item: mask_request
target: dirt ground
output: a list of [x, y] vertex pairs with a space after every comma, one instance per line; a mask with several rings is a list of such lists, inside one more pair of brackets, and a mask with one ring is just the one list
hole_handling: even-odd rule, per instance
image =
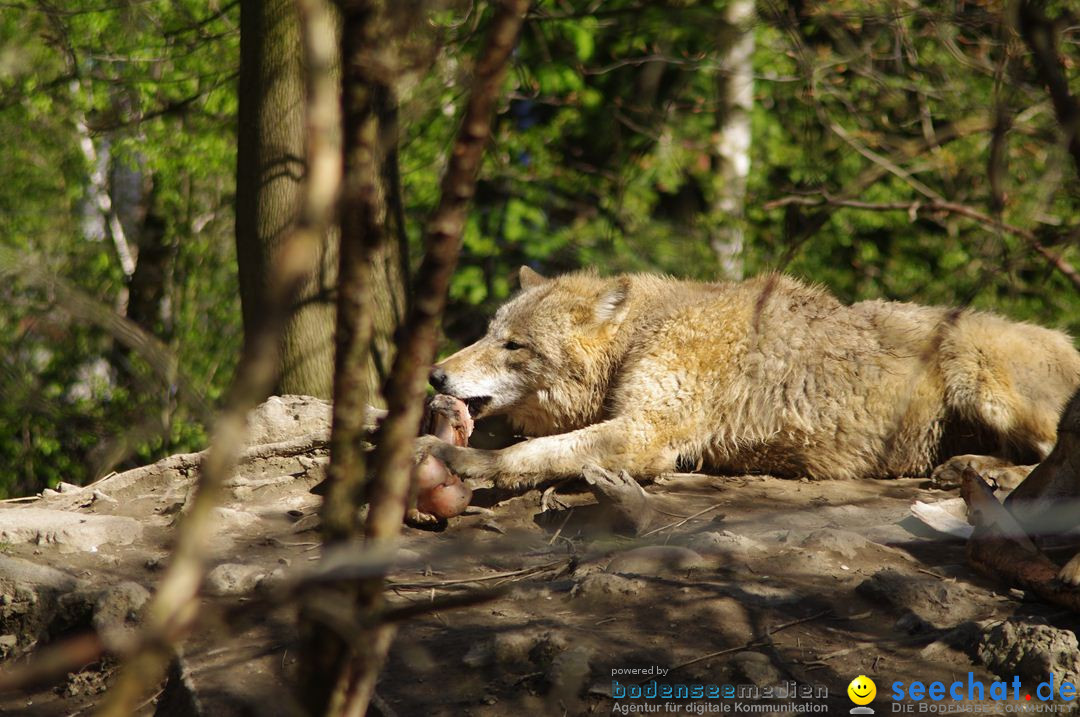
[[[473, 497], [477, 512], [453, 520], [442, 532], [407, 528], [387, 595], [392, 606], [421, 605], [480, 590], [505, 591], [475, 606], [427, 612], [402, 624], [378, 688], [373, 715], [536, 715], [850, 712], [847, 685], [860, 674], [877, 683], [876, 713], [898, 711], [889, 696], [894, 682], [967, 681], [1024, 678], [1019, 701], [979, 703], [990, 711], [1032, 711], [1026, 699], [1044, 676], [1077, 678], [1076, 637], [1080, 616], [1049, 607], [974, 573], [965, 564], [963, 543], [933, 534], [909, 515], [911, 502], [953, 499], [957, 492], [933, 489], [925, 479], [849, 482], [782, 480], [765, 476], [720, 477], [677, 473], [647, 487], [648, 494], [661, 497], [658, 525], [647, 535], [632, 539], [610, 533], [610, 517], [581, 481], [542, 496], [538, 491], [507, 499], [482, 489]], [[222, 517], [215, 563], [224, 563], [204, 601], [204, 619], [175, 662], [170, 677], [139, 712], [162, 715], [295, 714], [287, 683], [297, 667], [295, 610], [286, 605], [269, 611], [244, 608], [319, 562], [315, 518], [320, 498], [308, 491], [322, 478], [326, 449], [272, 459], [233, 483]], [[151, 590], [167, 558], [172, 523], [186, 496], [185, 468], [111, 487], [112, 502], [87, 497], [90, 489], [0, 509], [16, 511], [45, 507], [81, 514], [135, 517], [144, 529], [129, 545], [105, 543], [90, 551], [50, 540], [2, 543], [1, 557], [17, 566], [46, 565], [77, 581], [30, 595], [0, 570], [0, 642], [10, 664], [20, 664], [32, 650], [104, 621], [104, 597], [131, 583]], [[34, 691], [0, 695], [0, 714], [69, 715], [89, 713], [116, 668], [106, 660]], [[739, 690], [735, 698], [615, 699], [620, 690], [657, 689], [665, 685]], [[1074, 702], [1050, 706], [1076, 710]]]

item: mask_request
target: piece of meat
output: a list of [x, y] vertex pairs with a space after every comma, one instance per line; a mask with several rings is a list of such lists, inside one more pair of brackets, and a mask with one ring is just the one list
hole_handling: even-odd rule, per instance
[[[457, 476], [450, 473], [442, 462], [432, 456], [426, 456], [415, 466], [413, 474], [414, 488], [417, 492], [415, 507], [406, 515], [409, 521], [416, 524], [428, 524], [460, 515], [468, 505], [473, 491]], [[451, 396], [440, 394], [432, 398], [427, 405], [421, 427], [423, 433], [434, 435], [444, 441], [460, 446], [466, 446], [474, 427], [473, 421], [464, 402]]]

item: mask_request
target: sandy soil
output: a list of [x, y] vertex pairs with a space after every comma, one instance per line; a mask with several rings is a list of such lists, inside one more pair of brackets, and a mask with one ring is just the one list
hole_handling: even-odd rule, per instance
[[[392, 605], [423, 604], [478, 590], [503, 589], [500, 595], [472, 607], [430, 612], [403, 624], [378, 687], [377, 713], [388, 715], [565, 715], [627, 713], [629, 704], [660, 714], [706, 714], [761, 709], [769, 713], [849, 713], [848, 682], [862, 673], [877, 683], [876, 713], [894, 711], [889, 696], [893, 682], [985, 680], [1026, 675], [1019, 708], [1042, 672], [1080, 669], [1066, 654], [1080, 620], [975, 574], [965, 565], [963, 543], [935, 536], [909, 516], [910, 503], [956, 497], [921, 480], [825, 482], [677, 474], [647, 487], [648, 494], [664, 498], [653, 534], [630, 539], [610, 533], [611, 518], [580, 480], [543, 496], [538, 491], [509, 499], [481, 489], [473, 499], [480, 511], [451, 521], [442, 532], [406, 528], [401, 555], [407, 562], [394, 571], [387, 595]], [[168, 683], [141, 708], [140, 714], [294, 714], [288, 683], [296, 665], [294, 609], [244, 612], [245, 595], [206, 596], [203, 624], [187, 643]], [[255, 593], [317, 563], [319, 556], [314, 516], [320, 499], [308, 490], [321, 479], [326, 452], [261, 467], [231, 489], [214, 561], [252, 567]], [[113, 492], [114, 503], [78, 494], [37, 501], [37, 507], [135, 517], [145, 525], [141, 538], [129, 545], [101, 545], [94, 553], [54, 544], [4, 543], [3, 555], [54, 567], [99, 591], [128, 581], [152, 588], [168, 555], [170, 526], [188, 491], [161, 476]], [[32, 601], [15, 585], [6, 585], [0, 599], [0, 631], [15, 636], [8, 660], [15, 661], [38, 646], [86, 629], [95, 603], [62, 606], [79, 590], [40, 591]], [[0, 696], [0, 714], [66, 715], [88, 713], [115, 668], [108, 660], [33, 692]], [[647, 688], [654, 684], [735, 686], [759, 698], [638, 700], [613, 698], [612, 690]], [[1041, 630], [1024, 645], [989, 645], [991, 631], [1005, 619]], [[765, 699], [763, 689], [794, 684], [818, 693], [810, 699]], [[1007, 652], [1031, 664], [1003, 668]]]

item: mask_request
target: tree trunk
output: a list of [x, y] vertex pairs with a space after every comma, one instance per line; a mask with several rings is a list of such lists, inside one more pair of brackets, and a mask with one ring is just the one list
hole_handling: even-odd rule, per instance
[[721, 73], [718, 83], [717, 125], [713, 150], [716, 178], [716, 187], [711, 214], [714, 222], [710, 241], [725, 279], [741, 279], [743, 274], [744, 217], [746, 188], [750, 165], [751, 129], [751, 113], [753, 101], [753, 70], [754, 32], [755, 4], [753, 0], [730, 0], [724, 15], [732, 35], [730, 41], [722, 51], [720, 59]]
[[[243, 0], [241, 4], [241, 62], [239, 90], [236, 243], [245, 336], [249, 335], [265, 305], [266, 277], [282, 236], [294, 222], [299, 210], [300, 185], [304, 175], [304, 90], [299, 21], [294, 0]], [[281, 376], [278, 393], [301, 393], [330, 399], [333, 388], [335, 307], [339, 238], [335, 230], [328, 233], [317, 269], [302, 289], [283, 339]], [[392, 359], [393, 336], [403, 311], [404, 293], [399, 244], [391, 242], [375, 265], [386, 269], [373, 275], [374, 330], [370, 363], [366, 373], [371, 402], [381, 404], [377, 391]], [[337, 37], [327, 37], [326, 43], [337, 43]]]
[[[297, 218], [300, 208], [305, 152], [304, 92], [298, 18], [293, 0], [243, 0], [241, 4], [241, 63], [239, 79], [239, 100], [236, 217], [236, 246], [245, 339], [249, 340], [267, 303], [267, 278], [281, 241]], [[281, 375], [277, 391], [330, 398], [332, 390], [334, 309], [330, 294], [336, 280], [337, 237], [331, 234], [324, 242], [317, 270], [305, 281], [283, 338]]]

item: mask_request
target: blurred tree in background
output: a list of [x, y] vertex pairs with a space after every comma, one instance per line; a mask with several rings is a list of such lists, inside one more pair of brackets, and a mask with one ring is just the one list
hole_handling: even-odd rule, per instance
[[[589, 265], [603, 272], [656, 270], [704, 280], [781, 269], [824, 284], [848, 301], [879, 297], [992, 308], [1014, 317], [1080, 332], [1077, 290], [1045, 255], [1076, 262], [1080, 190], [1049, 101], [1013, 24], [1011, 5], [987, 0], [915, 1], [539, 0], [530, 13], [499, 112], [451, 296], [447, 350], [480, 334], [493, 308], [513, 291], [512, 271], [523, 262], [547, 274]], [[204, 425], [179, 397], [185, 384], [215, 403], [233, 368], [243, 335], [234, 236], [240, 23], [239, 2], [72, 0], [7, 3], [0, 13], [0, 263], [6, 279], [0, 287], [0, 494], [30, 493], [59, 480], [83, 482], [105, 471], [204, 446]], [[415, 256], [424, 221], [436, 199], [442, 159], [459, 117], [463, 82], [490, 8], [485, 2], [409, 2], [429, 56], [397, 84], [398, 136], [389, 139], [401, 201], [388, 212]], [[126, 317], [163, 342], [176, 358], [163, 367], [126, 347], [70, 299], [74, 294]], [[1066, 2], [1050, 2], [1046, 12], [1059, 20], [1059, 53], [1074, 92], [1080, 91], [1080, 26]]]

